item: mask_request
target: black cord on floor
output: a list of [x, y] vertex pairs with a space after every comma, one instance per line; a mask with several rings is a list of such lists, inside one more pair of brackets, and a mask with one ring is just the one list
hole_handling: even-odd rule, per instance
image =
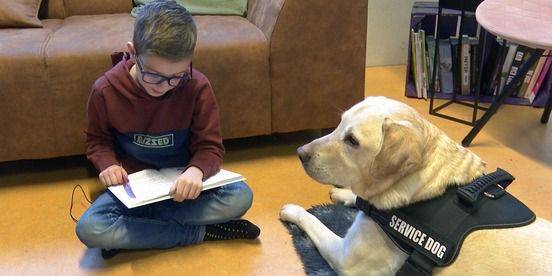
[[78, 184], [74, 186], [73, 190], [72, 190], [70, 207], [69, 214], [72, 220], [76, 223], [78, 222], [78, 219], [77, 219], [73, 216], [72, 211], [74, 203], [74, 194], [77, 187], [82, 191], [82, 193], [87, 201], [91, 204], [92, 202], [87, 196], [83, 188], [80, 184]]

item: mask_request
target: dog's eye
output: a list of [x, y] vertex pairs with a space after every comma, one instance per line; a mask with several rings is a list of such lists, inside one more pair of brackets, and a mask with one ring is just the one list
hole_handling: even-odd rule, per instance
[[344, 141], [347, 144], [353, 147], [357, 147], [359, 146], [359, 142], [358, 141], [352, 134], [349, 134], [345, 136]]

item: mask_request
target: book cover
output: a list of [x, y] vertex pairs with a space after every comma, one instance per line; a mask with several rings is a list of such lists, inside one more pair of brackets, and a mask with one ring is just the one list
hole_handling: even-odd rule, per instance
[[500, 60], [499, 54], [501, 45], [496, 39], [490, 37], [486, 37], [487, 42], [484, 46], [487, 48], [483, 49], [481, 47], [481, 60], [483, 63], [483, 67], [481, 72], [479, 72], [481, 76], [481, 95], [493, 95], [496, 86]]
[[546, 80], [541, 87], [540, 91], [539, 92], [535, 98], [532, 104], [533, 106], [538, 107], [542, 107], [546, 106], [548, 100], [552, 93], [552, 65], [547, 74], [547, 77], [545, 77]]
[[417, 65], [418, 59], [417, 61], [416, 46], [416, 32], [412, 28], [410, 33], [411, 49], [411, 68], [413, 80], [416, 90], [416, 95], [418, 95], [419, 87], [417, 72]]
[[547, 75], [549, 70], [552, 63], [552, 57], [547, 57], [546, 61], [533, 88], [529, 100], [532, 104], [533, 102], [540, 91], [541, 86], [544, 80]]
[[422, 65], [423, 67], [422, 58], [422, 53], [421, 42], [420, 33], [415, 31], [414, 36], [415, 40], [416, 56], [416, 80], [417, 96], [418, 98], [422, 98], [423, 94], [424, 80], [423, 76], [423, 72]]
[[[426, 36], [427, 51], [428, 57], [428, 79], [431, 85], [432, 77], [433, 79], [434, 68], [435, 46], [436, 48], [435, 38], [432, 36]], [[438, 77], [437, 73], [436, 76], [434, 86], [435, 91], [438, 91], [437, 81]]]
[[[177, 179], [183, 172], [183, 168], [165, 168], [160, 170], [148, 169], [144, 170], [128, 175], [129, 182], [123, 185], [111, 186], [108, 189], [128, 208], [133, 208], [172, 198], [169, 193], [171, 188]], [[218, 173], [205, 180], [202, 189], [203, 191], [245, 180], [245, 178], [239, 174], [221, 169]]]
[[458, 38], [459, 37], [450, 37], [449, 40], [450, 40], [450, 44], [452, 61], [452, 67], [451, 69], [452, 73], [453, 85], [453, 89], [454, 93], [460, 93], [461, 91], [461, 55], [460, 42]]
[[500, 85], [496, 94], [500, 95], [502, 92], [506, 84], [515, 54], [517, 50], [518, 45], [516, 44], [509, 44], [508, 42], [508, 48], [506, 56], [504, 60], [503, 66], [501, 71], [500, 80]]
[[412, 69], [414, 82], [416, 90], [416, 96], [417, 98], [421, 98], [422, 94], [422, 90], [421, 75], [420, 77], [421, 71], [421, 64], [420, 66], [421, 60], [419, 54], [421, 50], [419, 46], [419, 33], [412, 29], [411, 37], [412, 41]]
[[502, 56], [499, 54], [501, 50], [499, 49], [504, 46], [503, 45], [504, 41], [501, 39], [497, 37], [496, 40], [497, 48], [496, 46], [497, 53], [496, 58], [492, 65], [493, 65], [492, 73], [490, 76], [488, 84], [488, 92], [485, 93], [488, 95], [496, 95], [499, 88], [502, 67], [501, 66], [503, 62], [502, 60]]
[[452, 66], [452, 55], [450, 41], [449, 39], [439, 39], [439, 64], [440, 80], [440, 84], [441, 92], [446, 94], [450, 94], [454, 93], [453, 79]]
[[463, 35], [461, 41], [460, 47], [461, 51], [460, 55], [461, 57], [460, 66], [461, 66], [460, 70], [461, 74], [460, 75], [461, 83], [460, 81], [461, 89], [461, 95], [470, 95], [470, 82], [471, 74], [470, 76], [471, 68], [470, 69], [471, 64], [470, 60], [471, 58], [469, 38], [467, 35]]
[[475, 93], [475, 90], [478, 83], [479, 73], [479, 60], [478, 53], [479, 41], [477, 37], [469, 37], [470, 51], [471, 55], [470, 60], [470, 85], [471, 91]]
[[527, 94], [530, 82], [538, 64], [538, 61], [534, 63], [531, 68], [529, 68], [524, 78], [520, 88], [519, 91], [519, 97], [523, 98], [528, 99], [530, 95], [530, 90]]
[[426, 45], [426, 37], [425, 32], [424, 30], [420, 30], [420, 45], [421, 49], [422, 71], [422, 97], [425, 99], [429, 98], [428, 97], [429, 81], [428, 67], [429, 69], [428, 63]]
[[527, 88], [527, 90], [524, 96], [524, 98], [530, 99], [533, 89], [538, 78], [547, 59], [546, 55], [548, 55], [550, 51], [545, 51], [543, 55], [539, 59], [536, 66], [531, 79]]
[[[530, 48], [526, 46], [522, 45], [519, 45], [516, 50], [513, 59], [509, 72], [505, 85], [509, 85], [513, 79], [516, 75], [518, 71], [521, 67], [527, 60], [530, 52]], [[511, 95], [515, 97], [518, 96], [519, 92], [520, 89], [516, 89]]]

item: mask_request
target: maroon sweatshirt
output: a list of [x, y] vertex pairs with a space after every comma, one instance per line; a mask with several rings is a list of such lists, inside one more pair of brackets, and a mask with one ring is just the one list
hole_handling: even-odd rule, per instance
[[195, 166], [203, 171], [204, 179], [216, 173], [221, 165], [224, 153], [224, 149], [220, 132], [219, 111], [212, 88], [207, 78], [197, 70], [192, 71], [193, 78], [185, 84], [176, 87], [159, 97], [152, 97], [139, 85], [134, 80], [129, 71], [135, 62], [128, 54], [119, 54], [120, 61], [96, 81], [89, 96], [87, 107], [87, 157], [100, 172], [113, 164], [120, 164], [130, 173], [147, 168], [186, 167]]

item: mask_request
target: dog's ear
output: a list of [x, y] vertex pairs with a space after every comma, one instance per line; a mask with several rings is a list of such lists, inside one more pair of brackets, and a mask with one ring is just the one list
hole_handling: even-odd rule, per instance
[[422, 162], [424, 147], [422, 130], [417, 127], [410, 122], [405, 120], [396, 120], [389, 118], [385, 118], [382, 125], [382, 139], [381, 148], [379, 152], [376, 156], [369, 172], [377, 179], [387, 178], [394, 176], [399, 178], [412, 172], [419, 168]]

